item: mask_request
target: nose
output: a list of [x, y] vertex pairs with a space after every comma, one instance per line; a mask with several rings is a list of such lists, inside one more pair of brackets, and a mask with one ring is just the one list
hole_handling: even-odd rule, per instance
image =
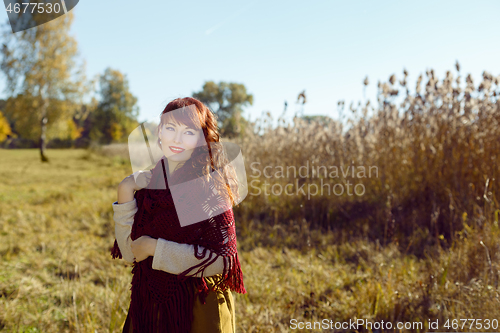
[[182, 131], [176, 131], [174, 139], [175, 144], [176, 143], [182, 143]]

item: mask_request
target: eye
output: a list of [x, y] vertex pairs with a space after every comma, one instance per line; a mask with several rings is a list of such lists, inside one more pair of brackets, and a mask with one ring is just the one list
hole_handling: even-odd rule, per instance
[[186, 131], [186, 134], [193, 135], [195, 134], [191, 131]]
[[165, 129], [170, 130], [176, 131], [175, 130], [173, 127], [169, 126], [165, 126]]

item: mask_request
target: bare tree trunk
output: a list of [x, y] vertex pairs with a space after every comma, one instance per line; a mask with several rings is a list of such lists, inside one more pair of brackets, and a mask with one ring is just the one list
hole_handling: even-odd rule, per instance
[[40, 142], [40, 147], [41, 161], [44, 162], [49, 162], [49, 161], [45, 154], [46, 146], [46, 131], [48, 119], [47, 118], [47, 110], [48, 102], [46, 98], [43, 98], [42, 107], [41, 131]]

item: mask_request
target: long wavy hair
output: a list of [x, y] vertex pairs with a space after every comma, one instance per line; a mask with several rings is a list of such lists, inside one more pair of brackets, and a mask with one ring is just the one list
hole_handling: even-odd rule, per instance
[[[165, 123], [172, 122], [184, 125], [198, 130], [202, 129], [206, 143], [194, 148], [191, 157], [186, 161], [177, 165], [174, 171], [181, 168], [188, 172], [176, 173], [176, 184], [193, 179], [197, 177], [203, 179], [206, 186], [212, 178], [218, 194], [230, 201], [232, 205], [239, 199], [237, 177], [234, 168], [230, 165], [221, 143], [218, 128], [216, 115], [202, 102], [192, 97], [176, 98], [167, 105], [160, 115], [160, 122], [157, 130], [157, 134]], [[193, 108], [186, 108], [191, 105], [195, 106], [196, 112], [192, 112]], [[161, 150], [160, 136], [158, 135], [158, 145]], [[171, 112], [179, 109], [183, 109], [176, 112]]]

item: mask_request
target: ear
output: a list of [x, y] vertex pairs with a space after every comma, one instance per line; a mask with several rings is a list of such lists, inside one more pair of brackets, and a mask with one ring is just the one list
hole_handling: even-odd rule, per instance
[[160, 124], [159, 126], [158, 124], [157, 133], [157, 140], [161, 141], [162, 127], [164, 127]]

